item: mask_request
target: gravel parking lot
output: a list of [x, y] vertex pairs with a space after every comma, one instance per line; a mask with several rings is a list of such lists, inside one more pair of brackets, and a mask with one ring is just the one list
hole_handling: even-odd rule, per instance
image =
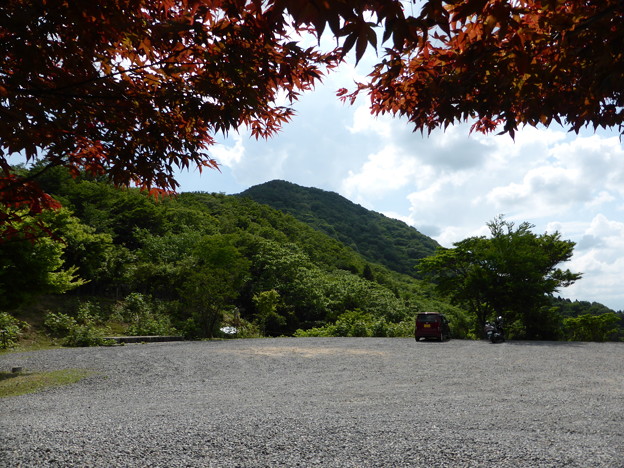
[[500, 344], [456, 340], [440, 343], [384, 338], [285, 338], [269, 339], [141, 344], [104, 348], [63, 349], [0, 355], [0, 371], [22, 365], [28, 372], [80, 367], [95, 370], [96, 374], [76, 384], [29, 395], [0, 399], [0, 467], [325, 467], [480, 467], [624, 467], [624, 343], [597, 343], [511, 342]]

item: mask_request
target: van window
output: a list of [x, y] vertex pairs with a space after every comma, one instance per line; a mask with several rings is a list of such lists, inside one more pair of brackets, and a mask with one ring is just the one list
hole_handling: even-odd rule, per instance
[[436, 323], [440, 320], [438, 315], [430, 314], [423, 314], [417, 316], [417, 322], [426, 323]]

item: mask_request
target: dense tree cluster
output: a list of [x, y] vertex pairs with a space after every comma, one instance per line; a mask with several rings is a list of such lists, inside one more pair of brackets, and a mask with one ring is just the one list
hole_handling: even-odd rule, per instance
[[601, 303], [566, 299], [552, 297], [550, 306], [561, 317], [564, 336], [568, 339], [582, 341], [620, 341], [624, 340], [624, 310], [614, 311], [610, 309]]
[[537, 235], [531, 232], [532, 224], [523, 223], [516, 227], [501, 216], [488, 223], [492, 237], [471, 237], [458, 242], [450, 249], [440, 248], [435, 255], [422, 260], [418, 267], [435, 282], [439, 290], [451, 297], [454, 302], [463, 306], [473, 313], [478, 327], [482, 328], [486, 321], [501, 315], [517, 335], [528, 338], [556, 339], [558, 335], [560, 313], [549, 307], [552, 294], [581, 278], [581, 274], [562, 269], [557, 266], [572, 257], [574, 242], [561, 239], [559, 233]]
[[[120, 189], [88, 176], [71, 177], [66, 170], [48, 170], [41, 178], [41, 185], [64, 204], [63, 211], [45, 211], [45, 224], [61, 242], [48, 239], [41, 243], [15, 238], [12, 242], [0, 244], [0, 284], [4, 292], [0, 309], [11, 310], [44, 293], [60, 293], [73, 289], [69, 297], [108, 303], [109, 316], [114, 303], [128, 304], [116, 316], [138, 331], [147, 329], [136, 321], [157, 320], [140, 310], [158, 311], [158, 317], [167, 316], [172, 327], [190, 336], [209, 337], [217, 335], [223, 324], [240, 327], [242, 323], [255, 332], [270, 335], [290, 335], [297, 330], [331, 325], [344, 314], [357, 310], [366, 311], [374, 321], [383, 321], [388, 327], [377, 329], [376, 334], [410, 333], [412, 317], [417, 310], [428, 307], [438, 308], [428, 285], [369, 262], [343, 244], [281, 212], [243, 197], [201, 193], [185, 193], [173, 198], [153, 199], [137, 189]], [[59, 317], [49, 322], [54, 327], [67, 330], [83, 323]], [[49, 243], [55, 248], [45, 255], [32, 250], [47, 248]], [[459, 315], [461, 311], [443, 303], [439, 305]], [[391, 332], [391, 328], [403, 322], [407, 324]], [[91, 311], [82, 318], [87, 318], [99, 316]], [[152, 329], [164, 330], [154, 322]]]
[[415, 264], [418, 260], [432, 254], [439, 245], [432, 239], [422, 234], [412, 227], [398, 220], [388, 218], [379, 213], [372, 212], [335, 193], [315, 188], [308, 188], [284, 181], [272, 181], [246, 189], [241, 195], [293, 215], [296, 218], [351, 247], [369, 261], [382, 264], [395, 271], [410, 275], [416, 275]]
[[[40, 221], [55, 235], [37, 242], [17, 237], [0, 245], [0, 312], [13, 312], [17, 318], [42, 323], [47, 331], [69, 345], [106, 344], [105, 336], [113, 334], [183, 334], [190, 337], [222, 336], [221, 327], [236, 327], [239, 336], [279, 335], [316, 336], [411, 336], [416, 311], [436, 311], [448, 314], [454, 338], [479, 337], [475, 330], [482, 317], [464, 301], [465, 311], [448, 303], [445, 294], [460, 298], [447, 288], [441, 296], [430, 283], [402, 274], [368, 260], [344, 244], [288, 215], [244, 197], [202, 193], [186, 193], [157, 200], [136, 189], [119, 189], [106, 182], [84, 175], [74, 178], [65, 170], [54, 169], [42, 176], [41, 184], [65, 205], [65, 209], [43, 212]], [[547, 296], [531, 297], [524, 294], [543, 286], [542, 277], [531, 277], [529, 265], [540, 259], [539, 246], [560, 246], [559, 253], [568, 251], [571, 245], [555, 237], [534, 236], [524, 224], [521, 230], [502, 231], [500, 242], [491, 245], [485, 238], [480, 253], [489, 253], [489, 265], [527, 266], [520, 278], [500, 269], [491, 284], [479, 283], [485, 292], [492, 292], [490, 313], [499, 312], [523, 325], [537, 322], [539, 336], [562, 339], [617, 339], [621, 334], [622, 318], [600, 304], [568, 301]], [[4, 314], [1, 325], [15, 339], [23, 324]], [[449, 284], [473, 284], [453, 276]], [[313, 203], [330, 206], [332, 201], [321, 197]], [[528, 315], [523, 307], [529, 303], [537, 307]], [[439, 254], [422, 262], [439, 262]], [[461, 245], [480, 244], [472, 239]], [[530, 289], [526, 280], [537, 281]], [[446, 280], [438, 278], [438, 285], [444, 285]]]
[[[379, 266], [372, 267], [340, 243], [249, 201], [199, 193], [155, 202], [132, 190], [120, 191], [96, 178], [102, 177], [119, 187], [140, 186], [156, 194], [178, 188], [174, 175], [178, 168], [219, 168], [209, 151], [216, 134], [247, 126], [256, 137], [270, 137], [293, 116], [292, 103], [353, 52], [358, 62], [369, 47], [385, 46], [367, 81], [337, 94], [347, 101], [368, 93], [372, 112], [405, 116], [417, 130], [427, 131], [469, 119], [477, 131], [501, 130], [512, 135], [521, 126], [559, 122], [577, 132], [582, 126], [622, 128], [624, 120], [624, 2], [620, 0], [410, 0], [134, 0], [49, 0], [43, 1], [3, 0], [0, 9], [0, 308], [13, 307], [37, 293], [139, 294], [117, 313], [120, 317], [145, 317], [145, 298], [166, 302], [176, 320], [195, 333], [210, 337], [228, 307], [236, 317], [252, 318], [271, 334], [290, 333], [298, 327], [323, 327], [347, 313], [336, 330], [361, 330], [361, 320], [403, 320], [425, 300], [399, 288], [401, 281]], [[480, 298], [453, 291], [453, 299], [474, 311], [479, 322], [491, 311], [503, 311], [523, 326], [527, 336], [538, 336], [535, 312], [545, 317], [543, 297], [579, 277], [553, 267], [571, 255], [572, 245], [555, 237], [531, 236], [524, 225], [517, 231], [498, 235], [485, 248], [481, 239], [465, 239], [454, 252], [477, 250], [499, 273], [481, 267], [465, 286], [485, 292]], [[358, 239], [328, 217], [321, 204], [310, 207], [318, 227], [372, 259], [372, 250], [384, 251], [387, 266], [423, 257], [427, 250], [407, 250], [404, 259], [382, 241], [404, 235], [383, 226], [368, 239]], [[97, 314], [86, 307], [74, 322], [58, 315], [49, 326], [75, 331], [74, 341], [82, 343]], [[321, 47], [324, 31], [338, 39], [327, 51]], [[423, 265], [456, 258], [447, 250]], [[590, 318], [567, 323], [576, 330], [594, 322]], [[35, 164], [29, 171], [17, 167], [15, 157]]]

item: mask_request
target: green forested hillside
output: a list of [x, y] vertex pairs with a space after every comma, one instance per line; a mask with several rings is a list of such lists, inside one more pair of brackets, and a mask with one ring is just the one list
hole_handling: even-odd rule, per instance
[[[79, 177], [75, 179], [59, 169], [46, 171], [40, 178], [43, 187], [63, 204], [63, 211], [46, 213], [46, 222], [54, 235], [53, 248], [36, 263], [26, 261], [33, 255], [33, 244], [26, 240], [0, 244], [0, 309], [25, 317], [32, 317], [34, 308], [39, 307], [48, 332], [59, 336], [76, 335], [68, 342], [90, 341], [90, 332], [99, 327], [104, 333], [157, 334], [181, 333], [187, 336], [205, 337], [218, 336], [223, 325], [239, 329], [239, 335], [292, 335], [296, 331], [342, 324], [331, 333], [349, 335], [405, 336], [411, 333], [414, 314], [419, 310], [445, 310], [452, 316], [459, 336], [470, 329], [463, 312], [436, 298], [430, 285], [371, 262], [349, 247], [287, 214], [244, 197], [202, 193], [183, 193], [175, 197], [155, 199], [135, 189], [117, 189], [102, 181]], [[60, 307], [41, 309], [41, 298], [45, 293], [47, 302], [52, 296]]]
[[252, 187], [239, 195], [267, 205], [292, 215], [299, 220], [333, 237], [358, 252], [369, 261], [381, 264], [395, 271], [415, 276], [416, 272], [414, 267], [418, 260], [432, 254], [438, 245], [436, 241], [424, 235], [403, 222], [366, 209], [335, 193], [315, 188], [307, 188], [288, 182], [276, 180]]
[[[105, 344], [105, 336], [174, 334], [194, 338], [228, 336], [225, 327], [234, 327], [237, 336], [411, 336], [414, 316], [419, 311], [439, 311], [447, 314], [455, 338], [476, 337], [474, 318], [439, 296], [433, 285], [376, 263], [332, 237], [280, 211], [246, 197], [204, 193], [183, 193], [175, 197], [153, 198], [135, 189], [118, 189], [103, 181], [80, 177], [74, 179], [61, 169], [50, 169], [38, 177], [45, 190], [63, 203], [63, 210], [45, 212], [32, 219], [25, 215], [23, 228], [32, 236], [42, 220], [47, 227], [37, 242], [13, 237], [0, 242], [0, 348], [12, 344], [20, 330], [40, 331], [66, 345]], [[605, 312], [603, 305], [557, 299], [549, 310], [562, 316], [563, 338], [595, 340], [621, 336], [620, 316]], [[385, 233], [385, 242], [392, 243], [390, 227], [376, 227]], [[317, 200], [317, 213], [329, 209]], [[361, 220], [370, 219], [370, 213], [362, 213]], [[345, 203], [344, 214], [354, 209]], [[344, 203], [330, 194], [327, 199]], [[30, 323], [29, 329], [20, 320]]]

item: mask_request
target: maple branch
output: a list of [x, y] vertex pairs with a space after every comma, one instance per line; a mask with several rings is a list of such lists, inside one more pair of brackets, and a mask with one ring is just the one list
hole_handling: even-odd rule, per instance
[[50, 162], [41, 169], [41, 170], [35, 173], [30, 174], [26, 177], [20, 177], [19, 179], [15, 179], [11, 182], [1, 187], [0, 188], [0, 192], [12, 190], [19, 186], [22, 186], [28, 183], [33, 181], [42, 175], [50, 169], [57, 166], [58, 164], [54, 162]]
[[614, 4], [600, 12], [588, 18], [580, 23], [574, 27], [572, 31], [573, 33], [580, 29], [585, 29], [589, 28], [592, 24], [609, 15], [618, 9], [618, 7], [624, 9], [624, 0], [620, 0], [618, 4]]
[[[164, 64], [175, 65], [198, 65], [202, 62], [187, 62], [169, 61], [174, 57], [190, 50], [192, 48], [190, 45], [172, 54], [157, 61], [135, 66], [128, 69], [120, 70], [106, 74], [86, 79], [55, 88], [49, 88], [45, 90], [37, 90], [30, 88], [24, 88], [24, 90], [31, 95], [41, 95], [48, 94], [73, 97], [79, 96], [69, 94], [59, 93], [62, 90], [81, 87], [95, 82], [108, 80], [115, 77], [148, 69], [158, 67]], [[96, 95], [94, 98], [98, 98]]]

